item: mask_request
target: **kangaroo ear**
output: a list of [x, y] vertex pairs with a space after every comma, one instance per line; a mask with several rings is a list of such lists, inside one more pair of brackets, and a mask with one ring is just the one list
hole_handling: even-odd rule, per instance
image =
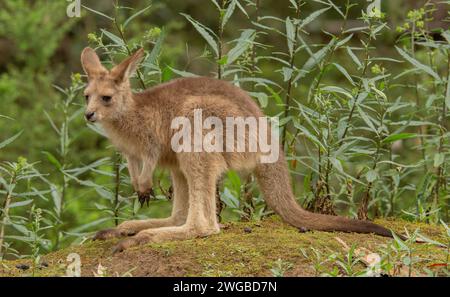
[[102, 65], [98, 56], [94, 50], [92, 48], [86, 47], [82, 52], [81, 56], [81, 60], [82, 66], [85, 72], [88, 76], [92, 76], [94, 74], [107, 71]]
[[112, 69], [110, 73], [113, 78], [119, 83], [123, 82], [129, 79], [134, 73], [136, 71], [141, 60], [144, 56], [145, 52], [143, 48], [141, 48], [137, 51], [131, 56]]

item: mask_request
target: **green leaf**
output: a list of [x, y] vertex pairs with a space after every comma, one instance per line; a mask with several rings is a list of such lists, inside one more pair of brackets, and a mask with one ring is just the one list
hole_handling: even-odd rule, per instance
[[82, 180], [77, 178], [76, 176], [68, 174], [69, 173], [64, 172], [65, 176], [66, 176], [73, 180], [81, 185], [88, 187], [94, 188], [100, 187], [100, 186], [90, 180]]
[[[448, 225], [442, 220], [440, 220], [440, 222], [446, 230], [447, 236], [450, 237], [450, 229]], [[450, 44], [450, 41], [449, 42]]]
[[227, 174], [227, 177], [231, 184], [234, 191], [238, 193], [240, 192], [241, 185], [242, 185], [239, 175], [234, 171], [230, 170]]
[[262, 108], [263, 108], [267, 107], [268, 103], [268, 95], [266, 93], [262, 92], [249, 92], [249, 94], [253, 97], [255, 97], [258, 101], [261, 107]]
[[164, 29], [163, 28], [151, 52], [144, 62], [142, 64], [143, 66], [150, 67], [156, 64], [159, 56], [161, 52], [163, 42], [166, 36], [166, 33]]
[[90, 11], [96, 14], [106, 18], [112, 21], [114, 21], [114, 18], [111, 17], [101, 12], [95, 10], [84, 5], [82, 5], [82, 7], [89, 11]]
[[217, 63], [220, 65], [225, 65], [229, 62], [227, 62], [228, 60], [228, 56], [224, 55], [226, 56], [224, 56], [219, 60], [217, 60]]
[[444, 163], [445, 157], [444, 153], [438, 153], [434, 155], [434, 165], [432, 165], [436, 168], [437, 168]]
[[447, 80], [447, 87], [446, 91], [445, 102], [447, 109], [450, 109], [450, 72], [449, 72]]
[[122, 47], [125, 46], [125, 45], [122, 39], [114, 34], [106, 30], [102, 29], [101, 28], [101, 32], [114, 42], [116, 44]]
[[325, 91], [332, 93], [339, 93], [344, 95], [351, 99], [353, 98], [353, 95], [348, 91], [340, 87], [334, 86], [325, 86], [327, 87], [323, 87], [322, 90]]
[[225, 188], [223, 193], [220, 196], [221, 200], [225, 203], [226, 206], [230, 208], [237, 209], [239, 208], [239, 199], [238, 199], [232, 194], [228, 188]]
[[198, 77], [198, 75], [196, 75], [196, 74], [185, 71], [175, 69], [169, 66], [168, 66], [174, 73], [182, 77]]
[[282, 105], [283, 104], [283, 100], [279, 94], [274, 91], [271, 87], [266, 85], [265, 87], [270, 93], [275, 100], [278, 105]]
[[240, 82], [252, 82], [256, 83], [256, 85], [266, 86], [267, 85], [271, 85], [276, 86], [281, 88], [281, 86], [273, 81], [271, 80], [259, 77], [245, 77], [237, 79]]
[[308, 24], [313, 21], [319, 16], [331, 8], [332, 7], [328, 7], [312, 12], [314, 13], [309, 14], [309, 16], [304, 19], [301, 24], [301, 28], [305, 27]]
[[48, 113], [44, 110], [44, 114], [48, 120], [50, 124], [57, 134], [60, 135], [60, 132], [53, 120]]
[[295, 128], [296, 128], [302, 132], [303, 132], [304, 136], [310, 140], [322, 149], [325, 149], [324, 145], [322, 144], [318, 138], [314, 135], [305, 127], [299, 123], [295, 121], [294, 120], [294, 124]]
[[347, 79], [352, 85], [356, 85], [355, 84], [353, 80], [345, 68], [340, 65], [336, 63], [333, 63], [333, 64]]
[[94, 204], [98, 210], [108, 210], [109, 208], [108, 206], [102, 205], [98, 203], [94, 203]]
[[152, 5], [150, 5], [146, 7], [141, 10], [140, 10], [131, 16], [124, 22], [123, 27], [125, 28], [132, 20], [145, 12], [149, 9], [150, 9]]
[[255, 30], [251, 29], [247, 29], [242, 32], [236, 44], [227, 54], [228, 58], [226, 62], [227, 65], [229, 65], [236, 61], [248, 48], [252, 45], [256, 35], [255, 34]]
[[223, 19], [222, 18], [222, 23], [221, 25], [223, 29], [230, 18], [233, 14], [236, 6], [236, 0], [232, 0], [230, 4], [228, 6], [225, 13]]
[[377, 171], [376, 171], [372, 169], [368, 171], [365, 176], [366, 176], [366, 178], [369, 183], [373, 183], [378, 177], [378, 175]]
[[20, 131], [20, 132], [13, 136], [0, 143], [0, 149], [4, 148], [5, 147], [17, 139], [23, 132], [24, 131]]
[[446, 247], [446, 245], [442, 243], [431, 239], [421, 234], [418, 234], [419, 239], [420, 239], [430, 244], [438, 246], [444, 248]]
[[43, 151], [42, 153], [46, 156], [49, 162], [53, 165], [59, 170], [62, 168], [62, 165], [57, 159], [54, 155], [47, 151]]
[[218, 0], [210, 0], [219, 11], [222, 10], [222, 9], [218, 2], [216, 1]]
[[359, 68], [363, 67], [362, 66], [362, 64], [357, 57], [353, 52], [349, 46], [346, 47], [347, 52], [353, 61], [358, 67]]
[[[105, 218], [101, 218], [97, 220], [91, 222], [83, 225], [79, 227], [75, 228], [69, 231], [72, 233], [78, 233], [86, 230], [95, 226], [99, 225], [104, 222], [111, 220], [110, 216]], [[137, 200], [138, 199], [134, 200], [137, 201]]]
[[358, 105], [357, 108], [358, 112], [363, 120], [368, 125], [370, 129], [376, 133], [377, 133], [377, 131], [369, 115]]
[[210, 46], [214, 52], [217, 57], [218, 55], [218, 46], [216, 40], [214, 39], [215, 35], [213, 32], [202, 24], [195, 20], [190, 16], [186, 14], [182, 13], [180, 14], [185, 17], [194, 27]]
[[341, 162], [337, 158], [331, 157], [330, 156], [330, 161], [331, 163], [339, 172], [344, 173], [344, 172]]
[[371, 90], [375, 92], [376, 94], [377, 95], [383, 99], [385, 101], [387, 101], [387, 97], [385, 93], [384, 95], [384, 92], [383, 92], [375, 87], [376, 86], [371, 86]]
[[249, 18], [249, 16], [245, 9], [244, 8], [240, 3], [240, 2], [236, 0], [236, 4], [237, 6], [246, 17]]
[[13, 120], [14, 122], [14, 119], [10, 117], [4, 115], [0, 115], [0, 118], [8, 119], [9, 120]]
[[[327, 2], [327, 4], [328, 4], [336, 10], [336, 12], [337, 12], [343, 17], [341, 18], [345, 18], [345, 15], [340, 8], [333, 3], [333, 1], [329, 0]], [[325, 4], [324, 2], [321, 3]]]
[[9, 208], [19, 207], [27, 205], [33, 202], [34, 200], [32, 199], [27, 200], [13, 203], [10, 204]]
[[171, 68], [168, 66], [164, 67], [164, 68], [162, 72], [161, 79], [162, 82], [166, 82], [170, 80], [171, 80], [173, 72]]
[[423, 71], [435, 78], [436, 80], [440, 81], [441, 79], [437, 73], [431, 69], [432, 68], [428, 66], [423, 64], [417, 60], [410, 56], [404, 51], [398, 47], [396, 45], [395, 47], [397, 51], [398, 51], [400, 55], [417, 68], [418, 68]]
[[442, 35], [446, 40], [449, 45], [450, 43], [450, 32], [448, 29], [447, 31], [443, 31], [442, 34]]
[[402, 250], [407, 251], [409, 250], [408, 246], [404, 243], [404, 241], [397, 236], [393, 231], [392, 234], [392, 235], [396, 243], [400, 248]]
[[289, 0], [294, 9], [298, 9], [298, 6], [295, 0]]
[[13, 223], [12, 222], [12, 226], [17, 230], [26, 236], [30, 236], [30, 232], [31, 233], [25, 226]]
[[281, 71], [283, 75], [283, 81], [286, 82], [290, 80], [292, 76], [293, 72], [293, 69], [291, 68], [286, 67], [282, 67], [282, 70]]
[[329, 43], [325, 46], [312, 55], [306, 62], [302, 68], [302, 69], [305, 73], [310, 70], [323, 60], [329, 50], [335, 43], [336, 39], [334, 38], [332, 39], [331, 39]]
[[394, 134], [387, 137], [381, 142], [386, 143], [390, 143], [394, 142], [398, 140], [414, 138], [418, 137], [418, 135], [414, 133], [401, 133], [397, 134]]
[[62, 208], [62, 200], [61, 195], [57, 189], [54, 185], [51, 185], [51, 194], [53, 201], [55, 213], [56, 213], [58, 217], [60, 216]]
[[294, 50], [294, 45], [296, 38], [295, 34], [296, 36], [295, 28], [290, 18], [288, 17], [287, 17], [285, 22], [286, 28], [287, 43], [289, 51], [290, 56], [293, 56]]
[[345, 38], [337, 42], [336, 47], [337, 48], [339, 48], [344, 45], [350, 40], [352, 39], [353, 35], [354, 34], [351, 34], [349, 35]]

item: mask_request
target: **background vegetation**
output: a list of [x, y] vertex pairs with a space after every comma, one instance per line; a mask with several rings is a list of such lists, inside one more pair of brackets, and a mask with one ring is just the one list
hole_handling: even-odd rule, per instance
[[[170, 212], [170, 180], [167, 172], [158, 171], [155, 176], [157, 199], [147, 208], [140, 209], [130, 185], [125, 163], [104, 137], [100, 127], [87, 125], [83, 118], [83, 97], [81, 93], [85, 80], [79, 60], [80, 51], [87, 45], [96, 48], [107, 66], [120, 61], [139, 47], [145, 47], [147, 55], [134, 82], [136, 91], [182, 76], [205, 75], [231, 81], [248, 91], [269, 116], [280, 116], [283, 140], [299, 203], [311, 211], [369, 219], [384, 217], [394, 217], [430, 223], [449, 222], [449, 146], [450, 60], [449, 1], [382, 1], [381, 10], [367, 10], [367, 1], [293, 0], [279, 2], [258, 0], [160, 1], [82, 1], [81, 17], [69, 18], [66, 13], [69, 2], [41, 0], [4, 0], [0, 5], [0, 257], [32, 257], [37, 263], [41, 254], [84, 241], [90, 233], [101, 228], [116, 225], [125, 219], [167, 216]], [[252, 177], [230, 172], [220, 185], [221, 220], [258, 220], [272, 213], [266, 207]]]

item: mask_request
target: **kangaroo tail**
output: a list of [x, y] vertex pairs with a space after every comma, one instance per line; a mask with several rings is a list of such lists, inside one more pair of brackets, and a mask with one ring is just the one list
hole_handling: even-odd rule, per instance
[[298, 228], [304, 227], [311, 230], [328, 231], [336, 231], [366, 233], [374, 233], [383, 236], [392, 237], [391, 231], [381, 226], [371, 222], [336, 216], [312, 213], [305, 210], [296, 202], [292, 191], [287, 164], [281, 151], [278, 161], [274, 163], [262, 163], [257, 166], [255, 173], [267, 204], [286, 222]]

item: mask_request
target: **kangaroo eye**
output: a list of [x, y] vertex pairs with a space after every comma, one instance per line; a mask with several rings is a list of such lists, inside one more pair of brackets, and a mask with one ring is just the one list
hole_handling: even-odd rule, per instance
[[85, 100], [88, 101], [89, 99], [89, 95], [85, 95]]
[[107, 103], [111, 101], [112, 97], [110, 96], [102, 96], [102, 100]]

